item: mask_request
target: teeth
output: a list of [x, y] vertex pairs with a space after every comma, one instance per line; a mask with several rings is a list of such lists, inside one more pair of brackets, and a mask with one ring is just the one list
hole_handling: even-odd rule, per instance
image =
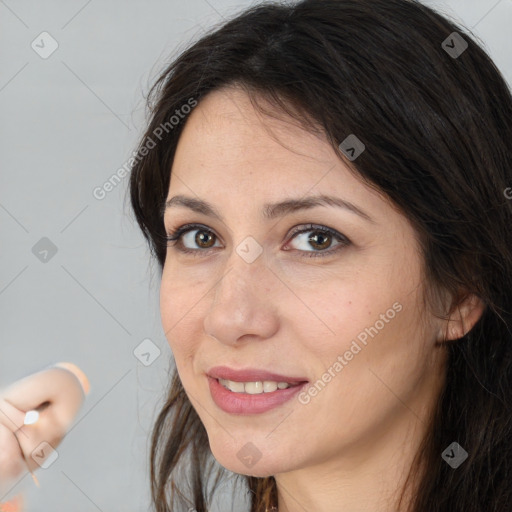
[[272, 392], [277, 390], [279, 386], [278, 383], [270, 381], [264, 381], [263, 384], [263, 391], [266, 392]]
[[224, 379], [218, 379], [219, 383], [230, 391], [238, 393], [257, 394], [267, 393], [276, 391], [278, 389], [285, 389], [294, 385], [284, 382], [267, 381], [249, 382], [237, 382]]
[[250, 382], [246, 383], [238, 383], [245, 387], [245, 392], [249, 394], [259, 394], [263, 393], [263, 383], [261, 382]]

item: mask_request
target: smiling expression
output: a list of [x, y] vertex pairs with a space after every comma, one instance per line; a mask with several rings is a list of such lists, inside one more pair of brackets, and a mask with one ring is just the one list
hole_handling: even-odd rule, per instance
[[[169, 236], [185, 226], [187, 230], [169, 244], [161, 281], [160, 300], [162, 322], [184, 389], [207, 431], [212, 453], [222, 465], [238, 473], [263, 476], [319, 464], [355, 464], [383, 445], [383, 438], [401, 443], [408, 434], [420, 428], [441, 387], [444, 359], [435, 343], [440, 324], [423, 306], [423, 262], [416, 235], [408, 220], [384, 197], [362, 183], [327, 141], [287, 121], [260, 117], [243, 91], [231, 88], [212, 92], [199, 103], [186, 122], [174, 158], [164, 222]], [[305, 377], [311, 390], [320, 379], [326, 384], [307, 394], [309, 401], [299, 400], [297, 395], [262, 412], [238, 414], [221, 409], [212, 396], [208, 371], [219, 364], [235, 370], [258, 369], [286, 376]], [[260, 460], [250, 468], [240, 454], [249, 447]], [[254, 394], [254, 403], [265, 398]], [[366, 344], [360, 341], [366, 331]]]

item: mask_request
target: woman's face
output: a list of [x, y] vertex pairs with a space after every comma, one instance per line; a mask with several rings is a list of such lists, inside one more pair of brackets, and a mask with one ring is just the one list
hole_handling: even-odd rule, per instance
[[[167, 200], [180, 196], [212, 206], [219, 218], [202, 209], [175, 203], [167, 208], [164, 219], [167, 234], [188, 223], [201, 224], [184, 234], [175, 246], [169, 245], [162, 276], [160, 300], [162, 322], [185, 390], [206, 429], [213, 454], [222, 465], [237, 473], [264, 476], [322, 464], [349, 468], [370, 457], [385, 456], [384, 450], [394, 450], [424, 428], [426, 416], [441, 389], [444, 357], [435, 342], [440, 333], [440, 322], [423, 308], [422, 260], [415, 234], [409, 222], [382, 197], [356, 179], [327, 142], [287, 122], [257, 116], [246, 94], [233, 88], [209, 93], [190, 115], [180, 139], [173, 164]], [[340, 207], [331, 202], [306, 208], [266, 207], [280, 203], [327, 195], [354, 207]], [[218, 365], [235, 370], [261, 370], [252, 374], [233, 376], [232, 392], [207, 375]], [[287, 390], [276, 389], [273, 381], [282, 380], [265, 372], [309, 382]], [[260, 395], [262, 384], [244, 386], [240, 381], [268, 382]], [[280, 143], [264, 128], [270, 127]], [[344, 140], [350, 133], [341, 133], [339, 139]]]

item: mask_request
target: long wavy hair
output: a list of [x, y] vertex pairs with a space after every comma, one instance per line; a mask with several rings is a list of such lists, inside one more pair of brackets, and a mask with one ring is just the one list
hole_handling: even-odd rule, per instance
[[[339, 144], [350, 134], [356, 134], [367, 148], [351, 165], [364, 183], [386, 195], [414, 227], [421, 245], [427, 288], [448, 291], [456, 307], [468, 292], [477, 295], [486, 306], [477, 324], [461, 338], [446, 344], [448, 359], [445, 382], [403, 491], [414, 479], [415, 485], [407, 510], [418, 512], [510, 512], [512, 505], [512, 187], [512, 96], [505, 79], [469, 29], [415, 0], [305, 0], [289, 5], [268, 2], [253, 6], [214, 27], [174, 58], [151, 87], [147, 97], [148, 123], [132, 163], [129, 192], [135, 218], [161, 271], [166, 259], [166, 239], [162, 210], [168, 191], [174, 154], [189, 111], [210, 92], [225, 86], [242, 86], [260, 113], [289, 116], [310, 131], [321, 129], [342, 158]], [[232, 478], [245, 489], [250, 512], [264, 512], [277, 505], [276, 481], [272, 476], [261, 478], [230, 473], [213, 459], [206, 432], [174, 370], [164, 404], [152, 430], [150, 455], [152, 504], [157, 512], [207, 511], [220, 484]], [[440, 455], [455, 440], [469, 453], [466, 461], [454, 470]], [[257, 99], [264, 98], [273, 108], [265, 111]]]

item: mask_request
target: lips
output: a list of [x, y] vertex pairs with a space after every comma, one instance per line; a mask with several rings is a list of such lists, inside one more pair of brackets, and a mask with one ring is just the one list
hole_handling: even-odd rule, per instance
[[217, 379], [223, 379], [238, 382], [253, 382], [266, 381], [285, 382], [291, 384], [299, 384], [307, 382], [309, 380], [305, 378], [275, 373], [262, 369], [250, 368], [241, 370], [237, 370], [224, 366], [217, 366], [211, 368], [206, 372], [208, 376]]
[[285, 389], [278, 389], [272, 392], [257, 394], [252, 394], [233, 392], [227, 389], [215, 378], [208, 376], [207, 379], [211, 397], [216, 406], [226, 413], [237, 415], [251, 415], [264, 413], [285, 404], [295, 398], [308, 383], [294, 385]]

